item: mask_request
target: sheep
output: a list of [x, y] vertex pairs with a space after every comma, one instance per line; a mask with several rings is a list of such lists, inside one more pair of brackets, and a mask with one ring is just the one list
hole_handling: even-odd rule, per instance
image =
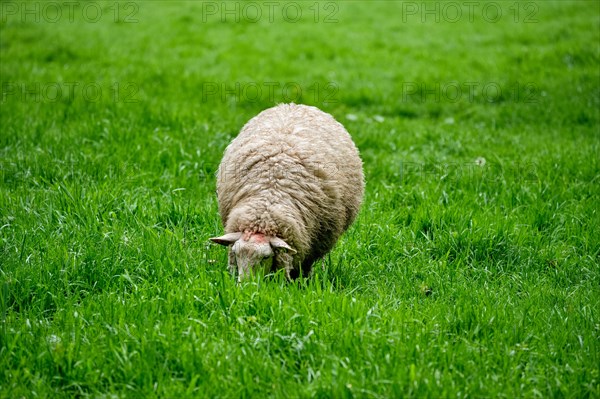
[[364, 183], [362, 162], [357, 148], [345, 128], [330, 115], [315, 107], [290, 103], [278, 105], [263, 111], [249, 121], [226, 149], [217, 172], [217, 196], [220, 214], [225, 232], [223, 236], [210, 238], [211, 241], [229, 247], [229, 271], [234, 275], [237, 271], [239, 281], [251, 275], [272, 273], [284, 268], [288, 280], [310, 275], [313, 263], [331, 250], [339, 238], [355, 220], [363, 199]]

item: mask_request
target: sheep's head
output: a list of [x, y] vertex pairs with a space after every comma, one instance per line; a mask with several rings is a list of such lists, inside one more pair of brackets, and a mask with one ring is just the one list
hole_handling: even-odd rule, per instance
[[229, 269], [233, 274], [237, 269], [239, 281], [253, 274], [259, 273], [265, 275], [272, 271], [273, 263], [273, 259], [276, 252], [282, 250], [288, 251], [292, 254], [296, 252], [283, 239], [276, 237], [270, 237], [260, 233], [245, 233], [237, 232], [235, 233], [229, 233], [219, 237], [210, 238], [211, 241], [222, 245], [229, 246]]

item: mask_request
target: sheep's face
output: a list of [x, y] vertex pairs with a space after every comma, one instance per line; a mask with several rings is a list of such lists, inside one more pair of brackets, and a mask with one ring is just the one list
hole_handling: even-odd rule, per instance
[[238, 239], [230, 248], [231, 253], [230, 260], [235, 260], [235, 265], [230, 265], [230, 269], [234, 270], [237, 266], [238, 278], [239, 281], [251, 275], [266, 275], [271, 271], [273, 264], [273, 259], [274, 253], [269, 241], [261, 241], [253, 236], [248, 240]]
[[229, 261], [229, 268], [232, 273], [238, 272], [238, 282], [252, 275], [266, 275], [272, 271], [274, 258], [277, 250], [285, 250], [295, 252], [286, 242], [276, 237], [269, 237], [259, 233], [248, 234], [236, 233], [230, 233], [221, 237], [211, 238], [211, 241], [224, 245], [230, 246]]

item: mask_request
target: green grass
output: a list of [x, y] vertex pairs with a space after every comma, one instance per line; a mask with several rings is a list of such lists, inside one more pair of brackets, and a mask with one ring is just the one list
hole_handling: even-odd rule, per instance
[[[440, 14], [426, 15], [423, 2], [298, 2], [304, 13], [296, 23], [294, 10], [277, 2], [271, 23], [267, 4], [227, 2], [239, 14], [220, 15], [221, 2], [115, 2], [79, 2], [60, 16], [45, 2], [2, 2], [0, 28], [2, 98], [0, 112], [0, 397], [162, 397], [334, 397], [338, 398], [439, 397], [600, 397], [600, 71], [600, 5], [596, 1], [512, 2], [478, 3], [472, 13], [462, 5], [462, 17], [454, 23], [446, 3], [426, 3]], [[279, 279], [238, 283], [226, 271], [226, 249], [208, 244], [208, 238], [222, 232], [216, 204], [214, 173], [224, 149], [246, 121], [261, 110], [287, 99], [319, 106], [345, 124], [360, 149], [368, 182], [362, 214], [311, 279], [293, 285]], [[503, 7], [497, 22], [481, 12], [487, 4]], [[247, 4], [262, 6], [262, 16], [257, 19]]]

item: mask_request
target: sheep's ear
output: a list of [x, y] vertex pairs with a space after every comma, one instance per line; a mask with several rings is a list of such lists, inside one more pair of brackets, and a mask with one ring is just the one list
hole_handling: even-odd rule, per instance
[[270, 240], [271, 245], [275, 248], [278, 249], [284, 249], [288, 251], [292, 254], [295, 254], [297, 251], [289, 246], [285, 241], [280, 238], [276, 237], [272, 237]]
[[219, 237], [214, 237], [210, 238], [211, 241], [218, 244], [226, 246], [231, 245], [236, 241], [242, 236], [242, 232], [237, 232], [233, 233], [229, 233]]

